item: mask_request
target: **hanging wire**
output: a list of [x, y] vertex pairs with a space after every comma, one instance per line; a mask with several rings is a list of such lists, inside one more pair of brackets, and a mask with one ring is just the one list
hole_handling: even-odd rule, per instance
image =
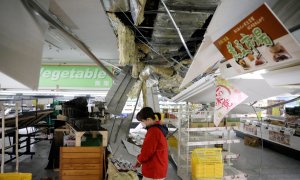
[[177, 25], [169, 10], [163, 0], [160, 0], [167, 12], [167, 13], [169, 16], [178, 34], [180, 38], [180, 41], [181, 39], [183, 45], [186, 50], [186, 51], [189, 56], [191, 60], [193, 60], [193, 56], [191, 55], [190, 51], [187, 46], [183, 37], [180, 30]]
[[[165, 60], [169, 62], [171, 61], [169, 60], [164, 56], [160, 53], [155, 50], [152, 46], [151, 44], [147, 39], [134, 24], [131, 20], [126, 14], [121, 7], [117, 5], [118, 7], [122, 12], [127, 19], [130, 23], [137, 31], [143, 38], [147, 43], [144, 42], [138, 38], [137, 38], [140, 42], [144, 44], [154, 52], [158, 55], [162, 57]], [[177, 64], [178, 64], [183, 67], [187, 70], [189, 69], [177, 61], [173, 61], [175, 60], [171, 58], [171, 60]]]

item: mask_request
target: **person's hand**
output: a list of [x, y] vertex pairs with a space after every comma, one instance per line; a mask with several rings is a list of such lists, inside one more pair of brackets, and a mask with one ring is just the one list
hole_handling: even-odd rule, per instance
[[135, 168], [135, 169], [140, 167], [141, 165], [141, 163], [137, 161], [135, 165], [132, 167]]

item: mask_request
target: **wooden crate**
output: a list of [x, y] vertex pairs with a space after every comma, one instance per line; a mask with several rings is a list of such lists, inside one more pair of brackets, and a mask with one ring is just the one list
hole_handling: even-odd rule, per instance
[[60, 180], [81, 180], [85, 179], [90, 180], [102, 180], [103, 178], [103, 173], [104, 155], [105, 151], [104, 147], [61, 147], [60, 150]]
[[[81, 146], [81, 137], [87, 132], [85, 131], [76, 131], [71, 125], [67, 123], [66, 125], [69, 130], [70, 128], [70, 132], [75, 135], [75, 146]], [[98, 133], [102, 135], [102, 146], [107, 147], [108, 141], [108, 131], [106, 130], [104, 131], [97, 131]], [[94, 131], [89, 131], [92, 132]]]

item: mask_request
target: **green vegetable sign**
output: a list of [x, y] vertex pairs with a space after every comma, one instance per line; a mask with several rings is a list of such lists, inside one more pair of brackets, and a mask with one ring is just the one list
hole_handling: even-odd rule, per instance
[[[42, 66], [40, 71], [40, 75], [39, 88], [51, 88], [68, 89], [72, 88], [73, 89], [109, 89], [112, 85], [112, 80], [100, 67], [96, 66], [47, 66]], [[109, 67], [110, 71], [113, 68]]]

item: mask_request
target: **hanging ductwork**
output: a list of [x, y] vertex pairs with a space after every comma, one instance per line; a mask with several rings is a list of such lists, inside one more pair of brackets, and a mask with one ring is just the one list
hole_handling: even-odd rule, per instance
[[166, 91], [170, 91], [174, 93], [178, 93], [179, 92], [178, 85], [179, 84], [182, 82], [183, 78], [178, 74], [175, 75], [165, 79], [161, 79], [159, 82], [159, 88]]

